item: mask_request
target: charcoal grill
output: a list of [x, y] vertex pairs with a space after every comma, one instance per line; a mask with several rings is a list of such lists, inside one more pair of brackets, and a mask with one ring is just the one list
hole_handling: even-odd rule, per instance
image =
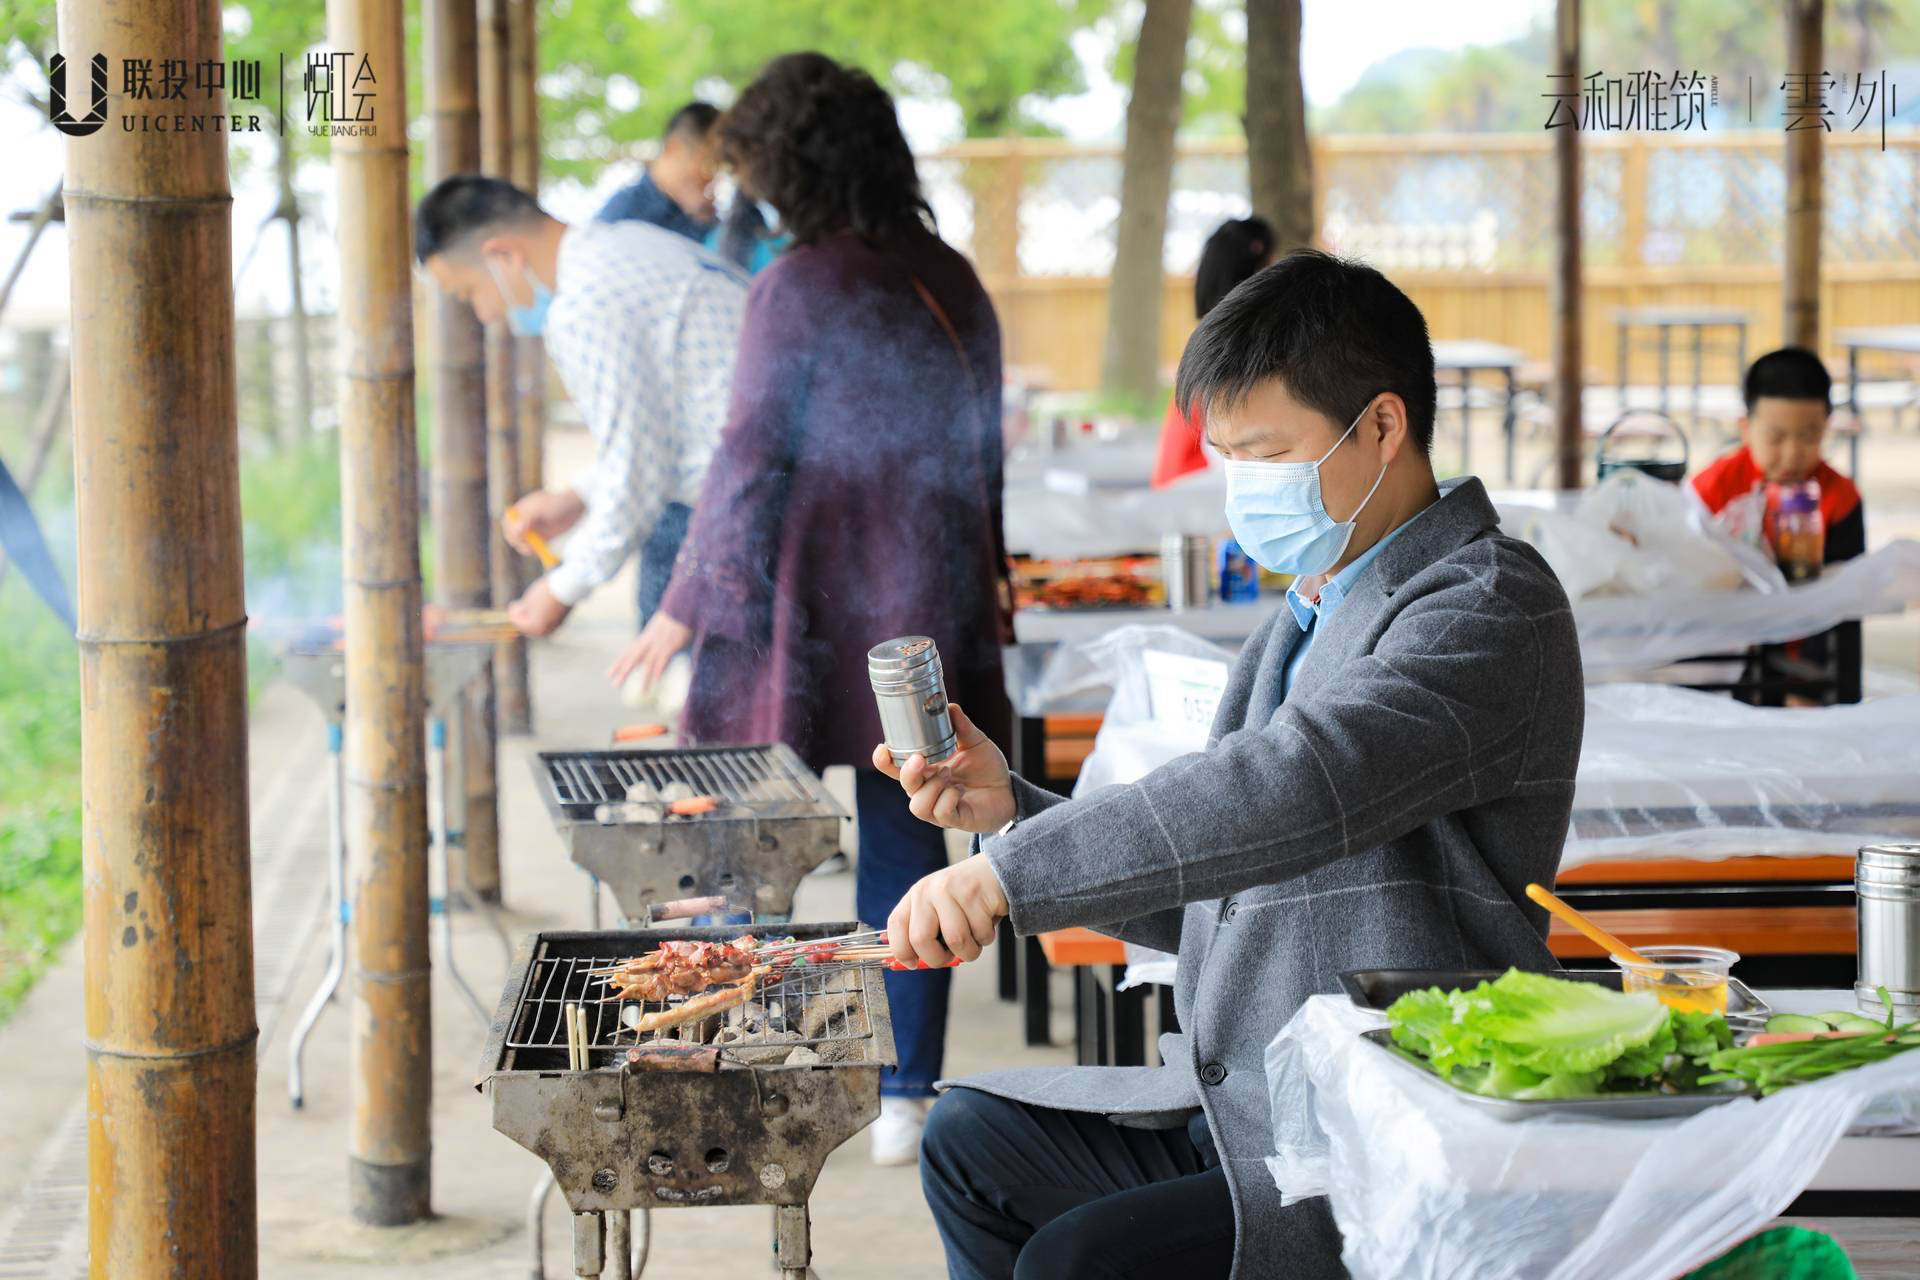
[[[833, 970], [757, 995], [734, 1020], [751, 1029], [738, 1045], [662, 1046], [625, 1028], [618, 1003], [602, 1002], [607, 987], [589, 970], [612, 967], [670, 940], [725, 941], [746, 933], [809, 939], [843, 934], [859, 927], [850, 923], [538, 933], [522, 943], [493, 1023], [476, 1085], [491, 1094], [493, 1127], [544, 1160], [574, 1214], [575, 1277], [628, 1276], [623, 1231], [608, 1249], [607, 1214], [624, 1227], [627, 1211], [725, 1205], [773, 1205], [777, 1262], [786, 1280], [807, 1276], [810, 1256], [808, 1201], [828, 1155], [878, 1116], [881, 1072], [896, 1063], [885, 989], [876, 968]], [[570, 1070], [563, 1008], [581, 1002], [588, 1010], [588, 1070]], [[766, 1057], [766, 1027], [799, 1030], [783, 1048], [811, 1047], [821, 1061], [802, 1065], [747, 1060]], [[851, 1008], [826, 1021], [807, 1017], [819, 1000]], [[664, 1033], [690, 1042], [706, 1038], [703, 1030], [681, 1028]]]
[[[574, 862], [610, 888], [625, 920], [646, 923], [652, 907], [676, 900], [715, 895], [762, 920], [787, 918], [800, 880], [838, 850], [844, 812], [789, 747], [776, 745], [541, 752], [534, 763], [536, 781]], [[677, 786], [722, 801], [713, 812], [687, 817], [672, 815], [659, 803], [628, 804], [629, 790], [639, 784], [671, 796]]]

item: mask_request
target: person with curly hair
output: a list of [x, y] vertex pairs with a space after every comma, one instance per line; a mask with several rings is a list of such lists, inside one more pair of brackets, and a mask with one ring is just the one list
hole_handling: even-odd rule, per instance
[[[751, 283], [726, 424], [660, 610], [609, 673], [617, 684], [636, 668], [650, 684], [674, 654], [691, 646], [695, 670], [682, 728], [700, 742], [787, 742], [813, 767], [854, 765], [858, 817], [857, 912], [864, 921], [884, 922], [910, 884], [948, 863], [943, 833], [912, 818], [900, 788], [870, 765], [880, 725], [865, 666], [870, 647], [903, 634], [927, 634], [939, 645], [951, 697], [990, 738], [1007, 743], [1012, 728], [1000, 647], [1011, 635], [1002, 517], [1001, 342], [994, 308], [969, 262], [939, 238], [890, 97], [867, 73], [813, 52], [774, 59], [717, 125], [722, 156], [749, 197], [770, 204], [794, 244]], [[883, 1084], [883, 1111], [871, 1138], [878, 1163], [911, 1164], [942, 1063], [950, 974], [886, 974], [899, 1067]]]

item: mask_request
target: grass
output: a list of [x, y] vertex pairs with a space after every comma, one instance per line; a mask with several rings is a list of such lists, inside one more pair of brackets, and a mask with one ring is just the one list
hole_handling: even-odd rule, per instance
[[[8, 643], [0, 648], [0, 1021], [7, 1019], [81, 923], [79, 664], [74, 640], [14, 572], [0, 586], [0, 616], [8, 620]], [[288, 617], [324, 615], [339, 610], [339, 471], [334, 437], [324, 436], [243, 461], [241, 483], [250, 612]], [[276, 674], [269, 649], [249, 637], [249, 693], [254, 694]], [[44, 507], [51, 483], [39, 492]]]

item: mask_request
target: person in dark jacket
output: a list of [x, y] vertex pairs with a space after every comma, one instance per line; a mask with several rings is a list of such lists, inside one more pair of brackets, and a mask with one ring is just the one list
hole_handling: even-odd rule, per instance
[[[1001, 349], [995, 310], [970, 264], [937, 236], [890, 98], [866, 73], [812, 52], [774, 59], [718, 126], [722, 155], [751, 197], [772, 204], [795, 243], [752, 281], [728, 418], [660, 611], [610, 673], [618, 681], [638, 667], [650, 681], [673, 654], [691, 645], [695, 677], [682, 728], [700, 742], [785, 741], [813, 767], [855, 765], [859, 830], [857, 911], [865, 922], [883, 922], [911, 883], [948, 863], [943, 833], [912, 818], [900, 788], [870, 766], [880, 724], [865, 665], [870, 647], [906, 633], [932, 636], [943, 659], [950, 694], [988, 735], [1005, 744], [1012, 727], [1002, 668], [1006, 563], [1002, 526]], [[942, 1060], [950, 974], [887, 974], [899, 1069], [883, 1083], [883, 1112], [872, 1137], [877, 1162], [911, 1163]]]
[[703, 244], [717, 222], [712, 190], [715, 168], [711, 131], [720, 113], [713, 105], [695, 100], [675, 111], [663, 133], [660, 152], [635, 181], [613, 193], [594, 217], [599, 222], [638, 220], [652, 223]]

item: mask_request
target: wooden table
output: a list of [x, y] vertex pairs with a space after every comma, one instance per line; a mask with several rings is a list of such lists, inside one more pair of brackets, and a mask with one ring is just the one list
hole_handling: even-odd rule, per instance
[[1913, 355], [1920, 355], [1920, 325], [1896, 325], [1844, 329], [1835, 333], [1834, 341], [1848, 351], [1848, 370], [1847, 404], [1855, 420], [1856, 429], [1847, 435], [1849, 454], [1849, 475], [1858, 477], [1858, 453], [1861, 421], [1859, 406], [1859, 356], [1864, 349]]
[[1431, 343], [1436, 372], [1453, 372], [1461, 392], [1462, 447], [1461, 470], [1470, 474], [1471, 409], [1470, 398], [1472, 376], [1477, 372], [1494, 372], [1505, 376], [1505, 393], [1502, 422], [1505, 450], [1506, 481], [1513, 484], [1515, 475], [1515, 402], [1518, 368], [1527, 362], [1525, 353], [1515, 348], [1480, 340], [1444, 340]]

